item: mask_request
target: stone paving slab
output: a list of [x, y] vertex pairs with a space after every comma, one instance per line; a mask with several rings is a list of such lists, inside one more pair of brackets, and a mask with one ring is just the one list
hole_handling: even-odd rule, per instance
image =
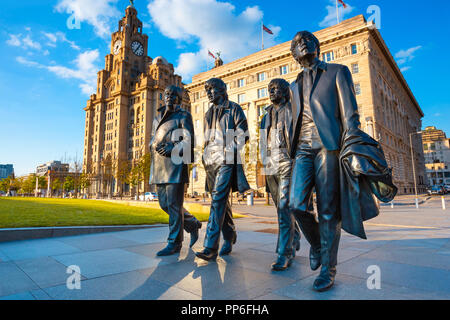
[[81, 252], [78, 248], [73, 247], [55, 239], [38, 239], [34, 240], [26, 240], [3, 243], [0, 244], [0, 251], [4, 254], [11, 260], [22, 260], [55, 255], [72, 253]]
[[[18, 267], [33, 281], [37, 284], [40, 288], [45, 287], [53, 286], [66, 283], [68, 275], [66, 271], [67, 267], [51, 257], [42, 257], [34, 259], [20, 260], [15, 262]], [[82, 279], [86, 279], [83, 276]]]
[[107, 249], [105, 250], [91, 251], [79, 253], [54, 256], [53, 258], [67, 267], [73, 265], [79, 266], [82, 275], [88, 278], [93, 278], [98, 277], [142, 269], [152, 267], [158, 264], [156, 259], [151, 258], [140, 255], [121, 249]]
[[16, 265], [12, 262], [0, 262], [0, 297], [7, 296], [24, 292], [40, 288]]
[[172, 300], [179, 300], [184, 299], [195, 300], [199, 300], [200, 296], [195, 295], [191, 293], [150, 278], [139, 272], [133, 271], [83, 281], [81, 285], [81, 290], [69, 290], [64, 286], [59, 286], [46, 288], [45, 292], [54, 299], [63, 300], [87, 300], [112, 299], [116, 300], [121, 299], [143, 300], [144, 299], [153, 300], [157, 299]]
[[[206, 227], [205, 223], [200, 231], [200, 238], [193, 250], [188, 247], [190, 236], [185, 234], [184, 245], [180, 253], [169, 257], [156, 257], [156, 252], [165, 246], [168, 233], [167, 226], [157, 228], [33, 240], [0, 243], [0, 299], [170, 299], [333, 299], [450, 299], [450, 212], [444, 212], [431, 202], [427, 202], [430, 207], [421, 211], [403, 206], [401, 210], [383, 208], [380, 216], [366, 224], [368, 240], [363, 240], [343, 232], [339, 251], [336, 284], [332, 290], [324, 293], [317, 293], [312, 290], [312, 285], [319, 272], [310, 270], [308, 257], [309, 247], [303, 236], [300, 249], [291, 268], [284, 272], [272, 272], [269, 267], [276, 257], [277, 235], [267, 229], [277, 229], [274, 207], [264, 209], [267, 216], [236, 219], [238, 238], [232, 254], [209, 263], [195, 257], [194, 251], [201, 250]], [[71, 265], [80, 266], [82, 276], [81, 290], [69, 290], [65, 285], [68, 275], [65, 268]], [[381, 290], [368, 290], [367, 285], [367, 268], [370, 264], [378, 266], [381, 271]]]

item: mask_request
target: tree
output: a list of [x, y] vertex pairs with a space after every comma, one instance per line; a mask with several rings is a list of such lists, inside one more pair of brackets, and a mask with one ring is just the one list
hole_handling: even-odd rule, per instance
[[55, 178], [52, 182], [51, 185], [51, 189], [54, 191], [58, 191], [62, 189], [63, 187], [63, 183], [59, 178]]
[[123, 159], [119, 159], [121, 160], [118, 160], [117, 165], [116, 178], [118, 186], [120, 186], [120, 196], [122, 199], [123, 191], [123, 187], [124, 183], [129, 183], [130, 177], [130, 172], [131, 170], [130, 165], [128, 161]]
[[8, 178], [3, 178], [5, 179], [0, 179], [0, 191], [4, 192], [4, 193], [8, 192], [9, 188], [9, 183], [10, 185]]
[[111, 195], [112, 188], [113, 170], [113, 164], [111, 156], [112, 155], [108, 153], [106, 157], [101, 161], [101, 182], [102, 190], [100, 191], [103, 195], [105, 182], [106, 182], [107, 186], [107, 190], [110, 195]]
[[20, 193], [25, 194], [30, 194], [34, 192], [36, 183], [36, 175], [34, 174], [32, 174], [26, 177], [20, 177]]
[[84, 173], [83, 172], [80, 176], [80, 188], [83, 189], [87, 189], [89, 188], [91, 184], [92, 174]]
[[47, 178], [44, 176], [39, 176], [38, 179], [38, 188], [41, 189], [46, 189], [47, 187]]
[[75, 186], [74, 180], [72, 176], [67, 176], [65, 179], [63, 186], [63, 189], [66, 191], [70, 191], [74, 190]]
[[139, 196], [139, 186], [141, 182], [142, 180], [143, 182], [142, 166], [140, 162], [141, 161], [136, 161], [134, 164], [132, 169], [131, 170], [129, 180], [131, 185], [135, 187], [136, 187], [136, 191], [138, 198]]

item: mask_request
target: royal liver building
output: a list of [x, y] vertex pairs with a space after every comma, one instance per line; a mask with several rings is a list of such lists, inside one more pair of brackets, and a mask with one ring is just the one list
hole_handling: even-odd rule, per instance
[[[148, 49], [148, 36], [142, 31], [142, 23], [137, 16], [137, 10], [131, 5], [126, 8], [125, 15], [119, 22], [117, 31], [112, 34], [110, 52], [105, 58], [105, 68], [98, 72], [97, 85], [97, 90], [89, 99], [85, 108], [86, 115], [84, 144], [83, 171], [90, 177], [91, 185], [86, 191], [90, 196], [134, 195], [137, 191], [141, 192], [149, 190], [148, 182], [145, 178], [145, 169], [142, 175], [138, 174], [140, 170], [135, 171], [134, 179], [130, 179], [133, 167], [137, 166], [146, 156], [151, 133], [151, 127], [155, 110], [163, 104], [163, 91], [169, 85], [182, 86], [181, 77], [175, 74], [173, 65], [169, 63], [162, 57], [152, 58], [147, 55]], [[186, 94], [185, 108], [189, 108], [188, 99]]]

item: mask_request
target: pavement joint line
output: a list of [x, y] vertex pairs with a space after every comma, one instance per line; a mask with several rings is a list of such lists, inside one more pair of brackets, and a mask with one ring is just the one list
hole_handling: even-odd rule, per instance
[[424, 229], [442, 229], [438, 227], [422, 226], [415, 226], [399, 225], [383, 224], [369, 223], [365, 223], [366, 225], [375, 226], [393, 227], [403, 228], [407, 228]]

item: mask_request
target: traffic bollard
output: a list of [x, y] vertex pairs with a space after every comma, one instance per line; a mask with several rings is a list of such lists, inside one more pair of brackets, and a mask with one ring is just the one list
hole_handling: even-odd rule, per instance
[[446, 210], [446, 207], [445, 200], [444, 196], [441, 197], [442, 203], [442, 209], [445, 210]]
[[250, 192], [247, 196], [247, 205], [249, 206], [253, 206], [254, 202], [253, 204], [253, 192]]

